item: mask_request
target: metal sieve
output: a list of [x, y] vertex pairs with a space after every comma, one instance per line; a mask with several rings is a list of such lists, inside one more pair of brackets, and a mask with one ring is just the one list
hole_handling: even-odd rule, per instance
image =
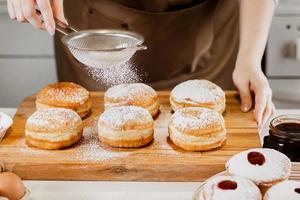
[[58, 20], [56, 20], [56, 30], [60, 32], [65, 35], [62, 39], [63, 44], [67, 46], [69, 50], [76, 59], [80, 62], [87, 66], [91, 67], [100, 68], [119, 65], [126, 62], [134, 55], [136, 51], [141, 50], [145, 50], [148, 48], [143, 45], [144, 39], [140, 34], [134, 32], [119, 30], [104, 29], [86, 30], [78, 31], [72, 27], [69, 26]]

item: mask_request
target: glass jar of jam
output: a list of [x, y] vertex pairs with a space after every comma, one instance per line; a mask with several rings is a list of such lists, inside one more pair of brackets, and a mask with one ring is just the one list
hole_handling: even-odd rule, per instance
[[269, 136], [265, 136], [264, 139], [264, 143], [263, 147], [266, 148], [270, 148], [275, 149], [283, 153], [288, 156], [291, 160], [295, 162], [299, 162], [300, 160], [300, 115], [283, 115], [281, 116], [276, 117], [270, 122], [269, 131]]

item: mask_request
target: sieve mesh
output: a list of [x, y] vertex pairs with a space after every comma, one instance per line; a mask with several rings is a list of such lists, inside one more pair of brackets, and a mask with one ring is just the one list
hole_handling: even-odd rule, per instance
[[109, 30], [96, 31], [90, 30], [92, 31], [85, 31], [75, 32], [63, 37], [63, 41], [75, 58], [80, 62], [90, 67], [94, 67], [98, 68], [119, 65], [126, 62], [134, 55], [136, 51], [141, 49], [145, 49], [146, 47], [141, 45], [143, 38], [137, 34], [125, 31]]
[[[141, 45], [145, 39], [140, 35], [136, 33], [128, 31], [116, 30], [105, 29], [95, 30], [88, 30], [78, 31], [74, 28], [55, 18], [56, 30], [65, 35], [62, 39], [62, 41], [68, 48], [75, 58], [80, 62], [90, 67], [101, 68], [105, 67], [112, 66], [120, 65], [126, 62], [134, 55], [137, 50], [144, 50], [148, 47]], [[42, 22], [43, 20], [41, 13], [38, 7], [36, 7], [36, 11], [41, 17]]]

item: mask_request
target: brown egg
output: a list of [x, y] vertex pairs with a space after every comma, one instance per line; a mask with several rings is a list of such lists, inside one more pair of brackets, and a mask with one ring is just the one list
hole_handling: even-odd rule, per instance
[[25, 192], [25, 187], [20, 177], [13, 173], [9, 172], [3, 172], [5, 173], [0, 173], [0, 196], [8, 198], [10, 200], [19, 200], [24, 196]]

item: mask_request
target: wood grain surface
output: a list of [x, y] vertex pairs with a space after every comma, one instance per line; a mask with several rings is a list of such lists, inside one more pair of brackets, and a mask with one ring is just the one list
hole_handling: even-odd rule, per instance
[[226, 92], [226, 97], [227, 103], [224, 115], [228, 136], [226, 144], [220, 149], [207, 152], [186, 152], [177, 147], [169, 140], [167, 130], [168, 122], [171, 116], [171, 109], [169, 103], [169, 92], [163, 91], [159, 93], [159, 99], [161, 104], [160, 113], [155, 120], [155, 139], [151, 144], [145, 147], [136, 149], [130, 149], [112, 148], [100, 143], [97, 137], [96, 124], [98, 116], [103, 110], [103, 93], [99, 92], [91, 92], [92, 98], [93, 106], [91, 115], [84, 120], [85, 127], [83, 139], [77, 144], [67, 149], [61, 150], [50, 151], [27, 147], [24, 141], [24, 127], [27, 119], [35, 110], [35, 96], [30, 96], [23, 101], [14, 118], [14, 123], [7, 135], [0, 144], [0, 161], [4, 162], [6, 170], [15, 172], [24, 179], [39, 180], [110, 180], [133, 181], [202, 181], [215, 174], [224, 170], [224, 163], [233, 155], [244, 150], [260, 146], [257, 128], [251, 113], [241, 113], [236, 92], [230, 91]]

